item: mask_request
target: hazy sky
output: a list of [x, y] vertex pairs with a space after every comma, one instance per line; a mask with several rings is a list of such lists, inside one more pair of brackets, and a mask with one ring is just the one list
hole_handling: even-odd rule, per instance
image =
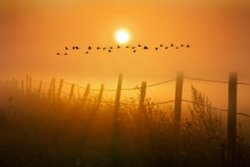
[[[2, 77], [23, 76], [27, 73], [39, 77], [48, 77], [83, 78], [112, 78], [121, 72], [130, 78], [163, 80], [175, 75], [175, 71], [182, 70], [188, 74], [200, 77], [218, 78], [227, 79], [228, 71], [238, 71], [242, 81], [250, 81], [250, 46], [250, 3], [246, 0], [231, 1], [227, 0], [219, 1], [204, 0], [200, 1], [196, 0], [188, 1], [180, 0], [176, 1], [158, 0], [136, 0], [118, 1], [110, 0], [106, 1], [98, 0], [17, 0], [0, 0], [0, 73]], [[121, 50], [110, 54], [99, 52], [84, 55], [84, 49], [90, 45], [95, 46], [116, 46], [113, 35], [119, 27], [125, 27], [132, 33], [130, 45], [141, 44], [146, 44], [150, 46], [156, 46], [160, 44], [190, 44], [192, 48], [173, 51], [140, 51], [136, 54], [130, 51]], [[79, 45], [82, 49], [77, 53], [70, 52], [68, 56], [57, 56], [56, 52], [64, 52], [64, 46], [72, 46]]]

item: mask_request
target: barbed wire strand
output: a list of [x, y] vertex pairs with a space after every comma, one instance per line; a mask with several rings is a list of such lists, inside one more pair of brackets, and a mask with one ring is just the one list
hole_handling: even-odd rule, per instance
[[250, 83], [246, 83], [240, 82], [236, 84], [247, 86], [250, 86]]
[[[226, 81], [213, 80], [207, 79], [197, 78], [193, 77], [185, 76], [183, 77], [190, 80], [202, 81], [207, 82], [218, 83], [227, 84], [230, 82]], [[241, 85], [250, 86], [250, 83], [241, 82], [237, 82], [238, 85]]]
[[183, 77], [189, 80], [202, 81], [206, 82], [217, 83], [228, 84], [228, 82], [226, 81], [213, 80], [207, 79], [197, 78], [186, 76]]
[[171, 79], [173, 80], [164, 81], [152, 84], [147, 85], [147, 87], [153, 87], [165, 84], [176, 81], [175, 79]]

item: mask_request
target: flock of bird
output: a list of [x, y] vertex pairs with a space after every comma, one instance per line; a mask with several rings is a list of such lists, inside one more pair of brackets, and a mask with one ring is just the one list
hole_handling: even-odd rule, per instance
[[[168, 46], [161, 44], [159, 46], [151, 48], [145, 45], [138, 44], [137, 46], [122, 46], [118, 45], [115, 47], [112, 46], [108, 47], [104, 47], [96, 46], [98, 47], [88, 46], [84, 53], [86, 54], [90, 54], [92, 52], [90, 51], [98, 50], [107, 51], [109, 53], [113, 52], [116, 49], [123, 49], [121, 48], [130, 49], [133, 53], [137, 53], [137, 50], [140, 49], [147, 50], [152, 49], [156, 51], [161, 50], [159, 49], [164, 49], [166, 50], [171, 48], [172, 49], [189, 48], [190, 48], [190, 45], [188, 44], [182, 44], [178, 46], [177, 46], [172, 43]], [[68, 55], [70, 50], [75, 50], [73, 51], [80, 50], [80, 47], [78, 46], [68, 47], [66, 46], [63, 53], [57, 52], [57, 55]]]

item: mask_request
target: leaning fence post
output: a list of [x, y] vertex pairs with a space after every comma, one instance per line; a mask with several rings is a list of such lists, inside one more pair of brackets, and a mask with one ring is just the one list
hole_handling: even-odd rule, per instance
[[103, 94], [104, 90], [104, 84], [101, 84], [101, 86], [98, 98], [96, 108], [97, 112], [98, 111], [100, 107]]
[[180, 129], [181, 112], [182, 98], [183, 82], [183, 72], [177, 72], [176, 80], [176, 84], [175, 99], [174, 117], [174, 121], [175, 131], [178, 136]]
[[90, 89], [91, 85], [89, 84], [88, 84], [84, 93], [83, 101], [82, 105], [83, 104], [84, 107], [86, 103], [89, 95], [90, 93]]
[[53, 78], [50, 83], [48, 95], [49, 98], [53, 97], [54, 99], [54, 88], [55, 82], [55, 78]]
[[68, 103], [70, 104], [73, 98], [75, 86], [75, 84], [72, 84], [69, 97]]
[[230, 155], [232, 159], [234, 159], [236, 150], [236, 139], [237, 131], [236, 127], [237, 121], [237, 115], [236, 117], [237, 111], [237, 73], [231, 72], [229, 78], [229, 88], [228, 105], [228, 141], [229, 157]]
[[116, 92], [115, 107], [115, 114], [114, 112], [115, 116], [115, 120], [118, 121], [119, 117], [120, 102], [121, 90], [122, 86], [123, 76], [122, 74], [119, 74], [118, 83]]
[[38, 95], [40, 98], [41, 96], [43, 84], [43, 81], [42, 80], [39, 82]]
[[64, 80], [62, 79], [61, 78], [59, 85], [57, 96], [58, 99], [62, 98], [61, 97], [61, 95], [63, 87]]
[[144, 103], [146, 95], [146, 93], [147, 81], [146, 83], [145, 81], [141, 83], [141, 89], [140, 96], [139, 107], [139, 111], [140, 113], [144, 113]]

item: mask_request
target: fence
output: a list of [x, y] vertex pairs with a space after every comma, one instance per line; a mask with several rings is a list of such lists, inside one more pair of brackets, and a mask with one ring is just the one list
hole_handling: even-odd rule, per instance
[[[89, 96], [91, 91], [99, 92], [97, 100], [97, 105], [96, 109], [98, 110], [102, 101], [103, 96], [104, 92], [114, 92], [115, 94], [114, 108], [115, 118], [115, 123], [118, 124], [119, 118], [120, 105], [123, 104], [120, 99], [123, 91], [140, 90], [140, 97], [138, 106], [138, 110], [142, 112], [144, 111], [146, 94], [149, 87], [155, 87], [160, 85], [167, 84], [172, 82], [176, 82], [175, 95], [175, 99], [167, 101], [164, 101], [153, 104], [154, 105], [159, 105], [163, 104], [174, 103], [174, 124], [175, 130], [178, 135], [180, 129], [181, 113], [182, 102], [194, 104], [198, 102], [182, 99], [183, 87], [184, 80], [198, 81], [205, 82], [210, 82], [220, 84], [228, 84], [228, 109], [222, 109], [214, 107], [208, 106], [203, 107], [210, 107], [215, 110], [228, 112], [227, 125], [227, 133], [228, 145], [229, 153], [234, 157], [236, 149], [237, 121], [237, 115], [246, 117], [250, 118], [250, 115], [243, 113], [237, 113], [237, 86], [239, 85], [250, 86], [250, 83], [238, 82], [237, 73], [230, 73], [228, 81], [209, 80], [207, 79], [195, 78], [187, 76], [184, 76], [183, 72], [177, 72], [176, 79], [173, 79], [152, 84], [148, 84], [144, 81], [142, 82], [140, 87], [128, 88], [122, 88], [123, 80], [123, 76], [121, 73], [119, 76], [117, 87], [116, 89], [105, 89], [105, 85], [103, 83], [99, 90], [91, 88], [91, 84], [89, 84], [85, 87], [72, 83], [65, 82], [62, 78], [60, 81], [57, 90], [56, 87], [56, 81], [54, 77], [49, 84], [42, 81], [36, 81], [39, 83], [37, 89], [33, 88], [32, 76], [26, 75], [26, 82], [23, 80], [19, 81], [15, 79], [10, 81], [6, 81], [5, 85], [9, 88], [19, 91], [23, 94], [29, 95], [36, 93], [39, 97], [46, 96], [52, 99], [60, 99], [63, 93], [63, 89], [65, 85], [69, 85], [70, 89], [69, 94], [64, 92], [68, 97], [68, 103], [70, 104], [76, 91], [76, 88], [84, 90], [82, 105], [84, 106]], [[47, 92], [43, 93], [43, 89], [48, 86]], [[77, 95], [80, 95], [79, 91]]]

